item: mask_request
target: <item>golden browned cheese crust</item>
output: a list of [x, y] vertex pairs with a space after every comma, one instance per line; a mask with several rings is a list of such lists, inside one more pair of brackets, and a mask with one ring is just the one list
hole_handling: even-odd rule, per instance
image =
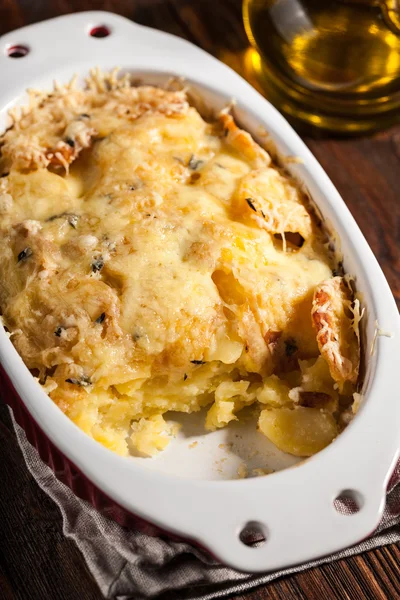
[[343, 277], [335, 277], [319, 284], [316, 288], [314, 295], [312, 313], [313, 322], [317, 332], [317, 340], [320, 352], [328, 363], [332, 377], [342, 387], [346, 381], [356, 384], [358, 378], [360, 357], [360, 342], [358, 333], [352, 326], [354, 316], [351, 311], [353, 301], [351, 289]]
[[[330, 311], [321, 312], [321, 293], [351, 303], [351, 296], [330, 278], [336, 260], [328, 253], [326, 236], [314, 219], [304, 195], [294, 181], [272, 163], [269, 154], [238, 126], [227, 110], [208, 123], [188, 101], [185, 91], [171, 91], [147, 86], [132, 87], [127, 78], [94, 73], [84, 89], [71, 86], [56, 89], [49, 95], [32, 94], [31, 104], [0, 139], [0, 302], [4, 322], [20, 355], [59, 407], [90, 436], [122, 455], [132, 451], [146, 456], [164, 448], [172, 432], [162, 416], [168, 411], [194, 412], [208, 405], [207, 429], [225, 426], [249, 403], [263, 409], [259, 427], [280, 447], [295, 454], [306, 455], [329, 443], [337, 432], [341, 406], [350, 406], [353, 387], [341, 398], [334, 381], [357, 382], [359, 351], [338, 349], [338, 353], [353, 363], [350, 375], [330, 359], [321, 332], [321, 321], [331, 319]], [[297, 417], [303, 432], [320, 428], [323, 434], [312, 443], [293, 437]], [[335, 324], [344, 331], [349, 319], [346, 312], [334, 310]], [[289, 429], [275, 427], [290, 421]]]

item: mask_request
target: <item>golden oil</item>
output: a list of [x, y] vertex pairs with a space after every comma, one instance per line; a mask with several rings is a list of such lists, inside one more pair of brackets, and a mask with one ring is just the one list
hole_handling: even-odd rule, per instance
[[400, 120], [400, 0], [244, 0], [243, 9], [245, 27], [250, 41], [255, 49], [251, 54], [251, 68], [266, 96], [296, 125], [303, 123], [322, 129], [344, 133], [363, 133], [383, 127]]

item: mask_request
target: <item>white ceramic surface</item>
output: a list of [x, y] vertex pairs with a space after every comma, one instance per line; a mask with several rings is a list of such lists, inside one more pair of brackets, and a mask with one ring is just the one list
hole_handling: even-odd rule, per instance
[[[238, 102], [234, 113], [242, 125], [257, 137], [260, 125], [269, 131], [281, 154], [301, 157], [303, 164], [293, 164], [291, 170], [305, 184], [324, 217], [339, 234], [345, 269], [356, 276], [357, 288], [362, 292], [366, 311], [363, 327], [366, 370], [364, 389], [365, 399], [357, 417], [337, 440], [322, 452], [295, 468], [288, 468], [265, 477], [229, 481], [243, 460], [250, 468], [269, 465], [279, 469], [297, 461], [280, 453], [248, 428], [238, 428], [235, 446], [229, 451], [219, 447], [235, 435], [236, 427], [203, 436], [198, 420], [184, 419], [183, 432], [165, 453], [156, 459], [119, 458], [86, 436], [54, 405], [33, 379], [1, 327], [0, 334], [0, 359], [27, 408], [49, 438], [85, 475], [110, 497], [128, 510], [165, 529], [201, 543], [227, 564], [239, 569], [253, 572], [272, 570], [319, 557], [358, 542], [372, 532], [379, 522], [383, 509], [387, 482], [399, 454], [400, 438], [400, 402], [398, 388], [400, 345], [399, 315], [387, 282], [369, 247], [344, 203], [322, 168], [283, 117], [248, 84], [230, 69], [197, 47], [171, 35], [140, 26], [114, 14], [103, 12], [86, 12], [58, 18], [12, 32], [0, 38], [0, 131], [7, 125], [7, 109], [26, 100], [25, 90], [30, 87], [50, 89], [53, 79], [65, 83], [76, 73], [83, 77], [93, 65], [107, 71], [117, 65], [142, 77], [145, 82], [164, 80], [171, 75], [183, 76], [213, 106], [220, 107], [233, 97]], [[259, 521], [267, 532], [267, 543], [257, 548], [246, 547], [239, 538], [240, 529], [250, 521]], [[355, 490], [362, 500], [360, 511], [351, 517], [337, 513], [332, 502], [342, 490]], [[28, 45], [31, 51], [24, 58], [14, 59], [7, 56], [7, 48], [16, 44]], [[109, 37], [99, 39], [88, 36], [90, 27], [104, 24], [112, 30]], [[376, 321], [381, 329], [392, 333], [392, 338], [377, 336], [374, 352], [370, 353]], [[261, 452], [254, 461], [254, 449]]]

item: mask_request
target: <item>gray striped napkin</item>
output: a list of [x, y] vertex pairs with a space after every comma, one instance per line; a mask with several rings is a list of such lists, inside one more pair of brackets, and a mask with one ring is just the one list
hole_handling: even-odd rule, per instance
[[120, 600], [147, 600], [151, 599], [168, 600], [209, 600], [245, 592], [282, 576], [297, 572], [341, 558], [348, 557], [387, 544], [400, 542], [400, 461], [393, 475], [388, 490], [386, 507], [381, 523], [373, 535], [359, 544], [328, 557], [298, 566], [260, 575], [244, 574], [219, 564], [204, 552], [186, 543], [176, 542], [163, 538], [154, 538], [140, 532], [127, 530], [98, 513], [92, 506], [76, 497], [63, 483], [59, 482], [49, 467], [42, 462], [37, 452], [28, 442], [23, 431], [15, 421], [10, 410], [16, 435], [28, 468], [40, 487], [50, 496], [60, 509], [63, 520], [63, 531], [66, 536], [73, 539], [81, 551], [89, 568], [105, 598]]

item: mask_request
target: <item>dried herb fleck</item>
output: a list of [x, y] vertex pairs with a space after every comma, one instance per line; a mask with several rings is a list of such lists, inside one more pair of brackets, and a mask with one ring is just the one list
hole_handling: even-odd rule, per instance
[[32, 256], [33, 253], [31, 248], [29, 247], [27, 247], [21, 251], [18, 255], [17, 260], [17, 262], [20, 262], [25, 260], [31, 256]]
[[65, 138], [65, 143], [69, 145], [72, 148], [76, 147], [75, 146], [75, 142], [72, 138], [68, 137]]
[[69, 214], [67, 219], [70, 226], [75, 230], [78, 223], [79, 217], [76, 215], [71, 214], [70, 216]]
[[183, 380], [186, 381], [188, 377], [188, 376], [185, 372]]
[[198, 360], [191, 360], [190, 362], [193, 364], [197, 365], [201, 365], [206, 363], [206, 361]]
[[337, 268], [333, 269], [332, 272], [333, 277], [339, 276], [343, 275], [343, 263], [341, 262], [339, 262], [337, 266]]
[[77, 225], [79, 220], [79, 216], [75, 214], [66, 212], [58, 214], [52, 216], [47, 219], [46, 218], [46, 222], [51, 222], [58, 219], [62, 218], [66, 218], [70, 226], [75, 229]]
[[99, 324], [103, 323], [103, 322], [105, 319], [105, 312], [101, 313], [99, 317], [94, 321]]
[[285, 355], [289, 357], [296, 353], [298, 350], [297, 344], [293, 338], [289, 338], [284, 342], [285, 344]]
[[103, 257], [100, 256], [99, 258], [94, 261], [91, 265], [91, 268], [94, 273], [100, 272], [102, 269], [104, 265], [104, 261]]
[[257, 210], [251, 198], [246, 198], [246, 201], [250, 208], [255, 212], [257, 212]]
[[66, 213], [60, 213], [62, 214], [57, 214], [50, 217], [46, 219], [46, 222], [51, 222], [57, 219], [64, 217]]
[[54, 334], [56, 337], [60, 337], [62, 333], [65, 329], [64, 327], [60, 326], [59, 327], [58, 326], [54, 332]]
[[77, 385], [81, 387], [86, 387], [91, 385], [91, 381], [89, 377], [85, 376], [80, 377], [82, 378], [69, 378], [65, 380], [67, 382], [71, 384]]
[[203, 160], [197, 159], [192, 154], [188, 162], [188, 167], [192, 170], [197, 170], [199, 166], [201, 166], [204, 162]]
[[81, 113], [78, 118], [81, 119], [89, 119], [90, 117], [90, 115], [86, 113]]

